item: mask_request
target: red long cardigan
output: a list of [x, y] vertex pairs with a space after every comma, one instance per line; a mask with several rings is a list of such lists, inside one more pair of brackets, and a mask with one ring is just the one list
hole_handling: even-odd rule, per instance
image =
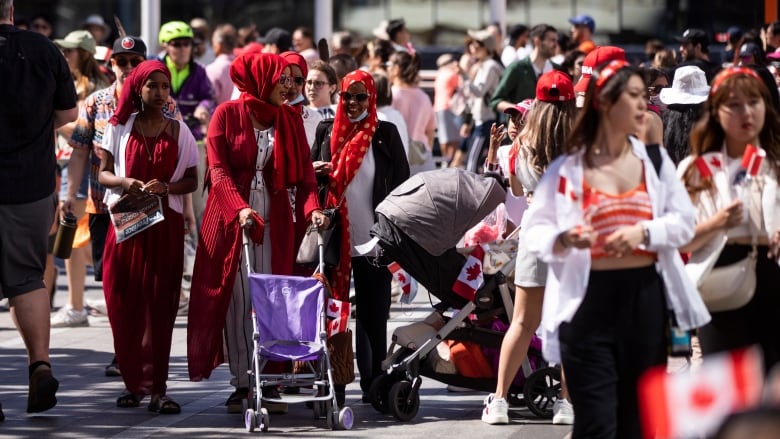
[[[209, 126], [207, 142], [207, 169], [204, 184], [209, 190], [194, 267], [188, 317], [188, 364], [190, 379], [196, 381], [209, 377], [214, 368], [223, 362], [223, 330], [240, 257], [242, 237], [238, 221], [238, 211], [248, 207], [250, 185], [255, 174], [257, 147], [251, 119], [239, 101], [229, 101], [218, 107]], [[269, 218], [264, 218], [265, 226], [270, 228], [273, 274], [293, 274], [296, 251], [299, 246], [312, 211], [319, 208], [316, 191], [317, 183], [311, 163], [308, 145], [304, 142], [299, 145], [299, 156], [308, 161], [304, 178], [297, 186], [296, 201], [296, 222], [293, 224], [287, 189], [272, 188], [274, 165], [273, 157], [268, 162], [263, 172], [269, 192], [271, 206]]]

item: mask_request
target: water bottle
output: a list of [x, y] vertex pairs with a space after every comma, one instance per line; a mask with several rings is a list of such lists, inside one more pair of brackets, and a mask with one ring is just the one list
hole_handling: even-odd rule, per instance
[[55, 239], [52, 253], [56, 257], [63, 259], [68, 259], [71, 255], [73, 243], [77, 227], [77, 218], [71, 214], [66, 214], [61, 218]]

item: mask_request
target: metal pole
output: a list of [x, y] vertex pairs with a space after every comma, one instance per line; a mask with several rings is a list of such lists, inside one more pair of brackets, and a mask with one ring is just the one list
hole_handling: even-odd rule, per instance
[[[503, 36], [506, 32], [506, 0], [490, 0], [489, 11], [490, 9], [490, 23], [496, 22], [500, 24], [501, 33]], [[497, 44], [502, 45], [504, 42], [497, 42]]]
[[330, 39], [333, 32], [333, 0], [315, 0], [315, 30], [314, 28], [315, 41], [318, 41], [322, 38]]
[[155, 56], [159, 49], [158, 44], [158, 35], [160, 27], [161, 16], [160, 9], [160, 0], [141, 0], [141, 38], [146, 42], [149, 56]]

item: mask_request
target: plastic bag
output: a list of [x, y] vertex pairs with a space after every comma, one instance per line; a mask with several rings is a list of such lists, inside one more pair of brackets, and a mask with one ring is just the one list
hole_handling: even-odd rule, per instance
[[502, 238], [506, 229], [506, 223], [507, 213], [505, 203], [500, 203], [497, 208], [475, 226], [468, 230], [464, 236], [464, 245], [467, 247], [475, 246], [481, 244], [485, 244], [496, 241]]

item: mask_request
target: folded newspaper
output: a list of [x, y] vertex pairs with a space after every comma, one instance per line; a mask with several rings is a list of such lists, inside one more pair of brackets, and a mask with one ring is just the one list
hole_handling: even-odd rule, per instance
[[125, 194], [114, 203], [109, 206], [109, 210], [113, 227], [115, 231], [117, 244], [122, 242], [140, 233], [154, 225], [164, 220], [161, 197], [151, 194], [143, 193], [137, 196]]

